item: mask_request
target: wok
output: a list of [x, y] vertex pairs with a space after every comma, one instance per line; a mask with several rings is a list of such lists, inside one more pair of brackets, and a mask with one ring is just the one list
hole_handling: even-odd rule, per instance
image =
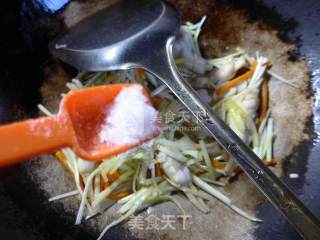
[[[52, 60], [48, 52], [48, 42], [65, 28], [65, 23], [61, 16], [68, 1], [22, 1], [3, 1], [1, 9], [1, 33], [0, 45], [3, 55], [0, 70], [0, 124], [36, 115], [37, 111], [36, 104], [42, 101], [40, 91], [44, 77], [43, 66]], [[96, 233], [85, 228], [73, 226], [73, 215], [65, 213], [62, 204], [55, 204], [54, 208], [47, 201], [47, 197], [28, 173], [28, 166], [20, 165], [6, 169], [2, 169], [0, 173], [0, 229], [1, 239], [95, 239]], [[250, 21], [255, 22], [263, 21], [269, 27], [278, 31], [278, 37], [284, 42], [297, 44], [297, 51], [288, 53], [288, 61], [297, 61], [301, 58], [307, 62], [312, 80], [309, 90], [310, 96], [316, 97], [317, 81], [320, 76], [319, 65], [319, 57], [320, 37], [317, 27], [320, 17], [320, 3], [315, 0], [304, 1], [298, 0], [293, 2], [268, 0], [263, 3], [254, 0], [238, 1], [218, 1], [218, 4], [230, 6], [237, 11], [244, 11]], [[317, 160], [320, 149], [320, 145], [317, 141], [317, 134], [319, 130], [317, 120], [320, 113], [315, 101], [314, 115], [308, 119], [305, 130], [308, 135], [308, 140], [303, 141], [295, 147], [293, 153], [284, 160], [282, 167], [284, 180], [299, 196], [314, 213], [319, 217], [320, 182], [318, 175], [320, 164]], [[265, 221], [255, 230], [253, 235], [257, 239], [301, 239], [295, 231], [277, 212], [270, 204], [266, 202], [258, 206], [257, 215]], [[183, 18], [195, 21], [210, 8], [211, 1], [201, 1], [191, 6], [189, 1], [179, 0], [174, 2], [182, 12]], [[136, 239], [133, 235], [124, 228], [120, 226], [110, 231], [105, 239]], [[299, 179], [289, 179], [289, 173], [299, 173]], [[63, 66], [70, 75], [75, 73], [73, 68]]]

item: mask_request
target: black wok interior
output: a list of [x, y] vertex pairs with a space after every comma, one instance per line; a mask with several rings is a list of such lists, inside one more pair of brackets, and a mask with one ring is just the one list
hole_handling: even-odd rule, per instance
[[[0, 77], [0, 124], [6, 123], [20, 119], [35, 116], [37, 112], [36, 104], [42, 101], [39, 89], [42, 83], [43, 75], [41, 66], [47, 61], [52, 61], [48, 51], [48, 42], [55, 36], [64, 29], [63, 23], [56, 18], [56, 13], [62, 10], [69, 0], [2, 0], [0, 10], [0, 48], [1, 52]], [[96, 235], [82, 228], [73, 226], [74, 218], [64, 213], [62, 205], [55, 209], [51, 208], [44, 193], [35, 185], [26, 173], [25, 165], [20, 165], [0, 170], [0, 240], [19, 239], [31, 240], [68, 239], [95, 239]], [[320, 20], [320, 2], [316, 0], [270, 0], [266, 1], [250, 0], [243, 1], [223, 0], [222, 2], [230, 3], [236, 8], [243, 8], [248, 10], [248, 14], [251, 19], [264, 18], [269, 25], [281, 31], [279, 36], [285, 40], [297, 44], [299, 51], [292, 55], [293, 60], [298, 57], [304, 57], [308, 64], [313, 82], [320, 81], [320, 31], [318, 27]], [[300, 144], [295, 150], [293, 157], [294, 161], [283, 165], [285, 176], [289, 173], [299, 173], [300, 177], [296, 179], [284, 178], [285, 182], [290, 186], [316, 215], [320, 218], [320, 161], [318, 161], [320, 152], [320, 145], [317, 134], [320, 124], [317, 119], [320, 114], [320, 107], [315, 106], [315, 116], [309, 122], [306, 131], [311, 136], [311, 140]], [[266, 203], [258, 207], [258, 216], [265, 221], [254, 233], [258, 239], [301, 239], [294, 230], [278, 213], [271, 205]], [[135, 239], [120, 226], [108, 233], [105, 239]], [[313, 90], [310, 83], [310, 94], [315, 94]]]

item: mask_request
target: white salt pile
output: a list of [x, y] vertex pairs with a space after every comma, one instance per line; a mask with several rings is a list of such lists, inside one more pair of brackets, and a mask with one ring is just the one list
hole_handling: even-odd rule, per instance
[[100, 140], [102, 142], [107, 142], [112, 145], [117, 146], [128, 144], [136, 144], [150, 137], [160, 129], [157, 123], [158, 113], [148, 102], [147, 97], [143, 94], [143, 90], [142, 86], [136, 85], [135, 86], [124, 88], [117, 96], [112, 106], [107, 109], [106, 119], [99, 134]]

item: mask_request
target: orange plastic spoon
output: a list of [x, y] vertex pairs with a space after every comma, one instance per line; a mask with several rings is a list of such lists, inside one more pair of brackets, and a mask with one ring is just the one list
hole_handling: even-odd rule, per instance
[[[56, 150], [65, 147], [72, 147], [78, 156], [87, 160], [94, 160], [98, 161], [104, 158], [112, 156], [123, 152], [138, 145], [127, 145], [114, 147], [107, 143], [102, 143], [99, 140], [99, 131], [103, 123], [106, 116], [106, 109], [113, 101], [116, 96], [123, 88], [132, 86], [135, 84], [114, 84], [112, 85], [88, 88], [76, 91], [72, 91], [65, 95], [61, 103], [59, 112], [56, 116], [39, 118], [11, 124], [0, 127], [0, 166], [5, 166], [20, 162], [25, 159]], [[160, 133], [155, 131], [152, 136], [148, 136], [138, 144], [147, 141], [158, 135]], [[149, 97], [146, 91], [144, 94]]]

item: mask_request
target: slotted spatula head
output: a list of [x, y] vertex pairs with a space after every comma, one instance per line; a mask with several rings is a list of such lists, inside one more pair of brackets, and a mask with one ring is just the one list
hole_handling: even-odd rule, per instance
[[79, 69], [89, 71], [102, 71], [120, 69], [125, 69], [138, 66], [142, 67], [146, 65], [155, 58], [164, 47], [168, 38], [174, 35], [178, 30], [180, 26], [180, 19], [179, 14], [170, 4], [155, 0], [141, 0], [137, 1], [127, 0], [122, 0], [109, 7], [106, 8], [80, 22], [54, 41], [50, 47], [52, 53], [65, 62]]

